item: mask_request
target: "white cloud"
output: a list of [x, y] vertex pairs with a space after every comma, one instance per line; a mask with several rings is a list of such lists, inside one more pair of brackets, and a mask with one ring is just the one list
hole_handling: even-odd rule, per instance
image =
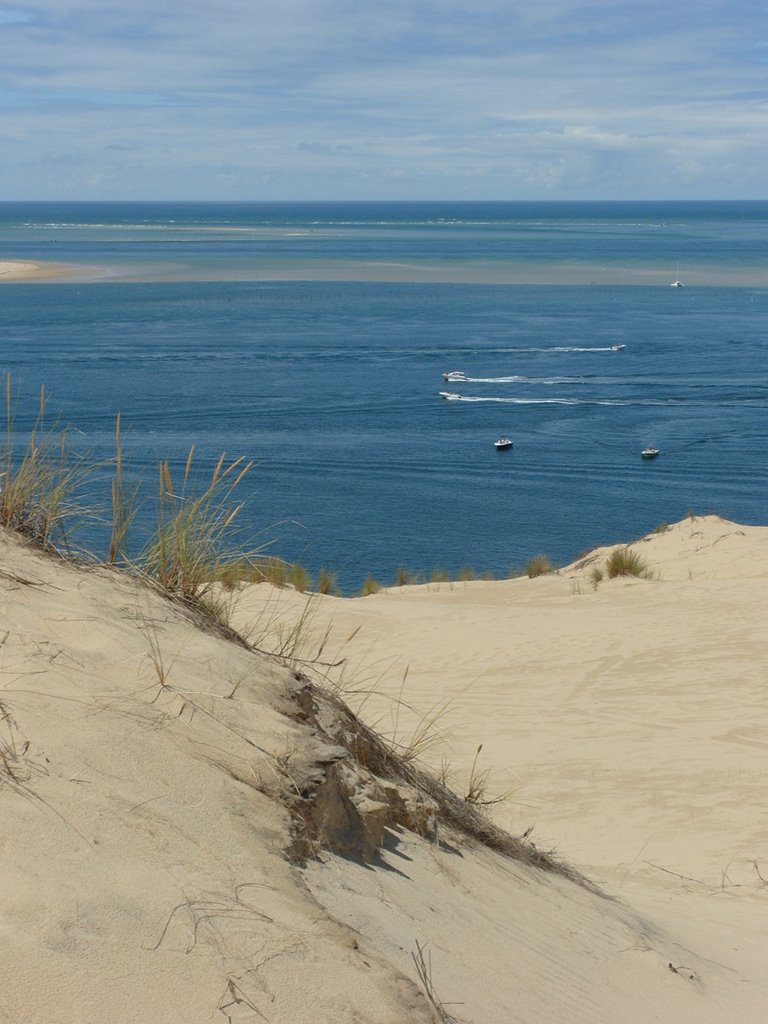
[[36, 0], [34, 5], [0, 9], [0, 140], [4, 140], [4, 197], [44, 195], [163, 198], [184, 189], [186, 197], [252, 198], [255, 181], [262, 197], [404, 196], [464, 196], [474, 188], [478, 198], [605, 194], [606, 184], [627, 196], [671, 196], [683, 171], [702, 196], [764, 195], [768, 155], [762, 14], [745, 0], [684, 0], [676, 6], [654, 0], [577, 3], [572, 0], [541, 0], [510, 5], [504, 0], [394, 0], [384, 5], [367, 0], [197, 0], [105, 5], [104, 0]]

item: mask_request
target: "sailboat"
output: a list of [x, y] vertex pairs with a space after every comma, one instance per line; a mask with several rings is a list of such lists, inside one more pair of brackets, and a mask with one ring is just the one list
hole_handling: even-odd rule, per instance
[[676, 269], [676, 279], [671, 283], [671, 287], [680, 288], [684, 287], [683, 282], [679, 278], [679, 262]]

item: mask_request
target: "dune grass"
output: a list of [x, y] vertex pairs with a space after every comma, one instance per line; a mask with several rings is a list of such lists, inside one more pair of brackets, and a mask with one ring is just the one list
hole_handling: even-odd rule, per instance
[[226, 465], [224, 453], [217, 462], [209, 482], [196, 495], [190, 479], [195, 449], [191, 447], [187, 457], [180, 487], [175, 487], [168, 461], [159, 464], [157, 527], [154, 534], [140, 555], [138, 561], [142, 571], [164, 591], [190, 601], [195, 599], [236, 556], [232, 544], [232, 527], [243, 505], [234, 503], [234, 492], [253, 465], [241, 457]]
[[603, 579], [605, 574], [603, 569], [598, 566], [593, 566], [590, 571], [589, 576], [589, 580], [595, 590]]
[[382, 588], [381, 584], [370, 573], [363, 582], [360, 592], [361, 596], [368, 596], [379, 592]]
[[318, 593], [328, 595], [337, 593], [336, 575], [325, 567], [321, 567], [318, 571], [316, 589]]
[[422, 575], [408, 569], [401, 565], [398, 565], [395, 576], [395, 586], [416, 585], [422, 583], [423, 579]]
[[620, 547], [613, 550], [606, 560], [605, 565], [605, 570], [607, 577], [612, 579], [621, 576], [632, 576], [642, 578], [650, 578], [652, 574], [647, 564], [638, 554], [627, 547]]
[[75, 495], [84, 478], [95, 468], [69, 450], [67, 430], [46, 427], [46, 402], [45, 389], [41, 388], [38, 414], [25, 448], [20, 453], [15, 446], [14, 396], [11, 375], [7, 374], [5, 380], [5, 437], [0, 452], [0, 524], [15, 530], [45, 549], [52, 549], [56, 542], [66, 544], [66, 524], [84, 514], [84, 509], [75, 501]]
[[545, 554], [538, 554], [529, 560], [526, 566], [526, 575], [530, 578], [535, 578], [539, 576], [549, 574], [554, 571], [554, 567], [549, 557]]

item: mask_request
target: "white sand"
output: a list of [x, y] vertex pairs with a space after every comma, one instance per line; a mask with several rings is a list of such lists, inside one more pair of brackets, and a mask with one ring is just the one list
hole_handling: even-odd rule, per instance
[[48, 280], [72, 275], [77, 272], [75, 267], [64, 264], [48, 262], [40, 263], [7, 260], [0, 262], [0, 283], [5, 282], [36, 280]]
[[[403, 736], [434, 703], [450, 699], [451, 756], [460, 788], [482, 741], [481, 763], [495, 765], [491, 784], [513, 792], [492, 814], [518, 833], [532, 825], [540, 848], [556, 845], [562, 855], [620, 899], [607, 900], [563, 878], [522, 865], [441, 830], [442, 847], [403, 829], [387, 831], [384, 849], [372, 863], [325, 853], [301, 870], [283, 855], [292, 839], [285, 789], [307, 792], [332, 775], [335, 753], [297, 709], [295, 675], [275, 662], [196, 629], [177, 609], [125, 579], [74, 569], [0, 536], [0, 851], [0, 1020], [46, 1024], [268, 1021], [274, 1024], [407, 1024], [439, 1020], [418, 980], [411, 955], [420, 943], [429, 957], [435, 991], [453, 1017], [475, 1024], [646, 1024], [650, 1021], [758, 1024], [768, 1011], [768, 834], [763, 821], [766, 725], [765, 631], [768, 531], [709, 518], [683, 522], [637, 546], [659, 575], [653, 580], [617, 579], [592, 588], [585, 567], [542, 579], [393, 590], [360, 600], [318, 599], [311, 627], [318, 636], [333, 623], [323, 659], [348, 655], [344, 687], [397, 696], [406, 664], [408, 671], [397, 731]], [[258, 632], [295, 619], [301, 596], [254, 586], [243, 593], [237, 615]], [[390, 728], [392, 701], [368, 699], [363, 711]], [[375, 785], [352, 797], [376, 813]]]
[[14, 261], [0, 261], [0, 280], [5, 279], [18, 279], [33, 276], [39, 271], [39, 265], [34, 263]]

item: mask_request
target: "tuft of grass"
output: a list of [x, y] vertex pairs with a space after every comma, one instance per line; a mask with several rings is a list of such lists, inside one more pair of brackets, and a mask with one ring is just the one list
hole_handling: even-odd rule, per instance
[[632, 576], [644, 578], [649, 578], [651, 574], [650, 569], [642, 558], [635, 552], [626, 547], [620, 547], [613, 550], [605, 563], [605, 571], [608, 577], [612, 579], [618, 576]]
[[420, 583], [421, 581], [419, 574], [405, 568], [399, 564], [396, 570], [395, 582], [395, 586], [415, 585]]
[[236, 605], [237, 598], [228, 588], [223, 586], [216, 588], [206, 588], [196, 599], [197, 606], [207, 618], [228, 629], [231, 627], [233, 615]]
[[430, 583], [444, 583], [450, 581], [450, 577], [447, 572], [438, 566], [436, 566], [432, 571], [430, 579]]
[[7, 704], [0, 701], [0, 762], [0, 783], [4, 779], [8, 781], [15, 787], [19, 787], [30, 779], [30, 774], [24, 759], [29, 746], [28, 740], [24, 742], [21, 748], [17, 742], [18, 727]]
[[253, 582], [268, 582], [279, 588], [287, 586], [289, 579], [289, 564], [277, 556], [269, 556], [269, 557], [257, 560], [252, 567], [253, 572], [249, 580]]
[[370, 573], [363, 582], [360, 592], [362, 596], [368, 596], [382, 590], [381, 585]]
[[233, 524], [242, 506], [232, 503], [234, 491], [253, 465], [240, 458], [226, 466], [224, 453], [217, 462], [209, 482], [198, 496], [194, 494], [190, 480], [194, 453], [193, 446], [188, 455], [180, 488], [175, 488], [169, 464], [162, 461], [159, 466], [158, 501], [158, 521], [155, 534], [140, 557], [140, 564], [145, 574], [165, 592], [193, 602], [212, 581], [216, 580], [230, 559], [227, 555]]
[[305, 593], [311, 586], [311, 577], [308, 571], [304, 567], [297, 563], [290, 564], [288, 572], [288, 580], [295, 590], [301, 593]]
[[538, 554], [529, 560], [526, 566], [526, 573], [529, 578], [533, 578], [550, 573], [554, 571], [554, 567], [549, 557], [545, 554]]
[[[446, 698], [437, 702], [420, 716], [409, 738], [401, 740], [398, 737], [398, 725], [399, 713], [395, 720], [391, 742], [392, 748], [404, 764], [414, 763], [422, 760], [429, 751], [444, 744], [447, 738], [447, 732], [442, 723], [452, 710], [452, 698]], [[402, 699], [402, 692], [397, 704], [409, 707]]]
[[482, 742], [478, 747], [474, 758], [467, 786], [467, 791], [464, 797], [464, 801], [475, 806], [488, 806], [505, 801], [509, 794], [502, 794], [491, 797], [488, 793], [488, 785], [492, 770], [489, 766], [480, 770], [478, 766], [478, 760], [483, 748]]
[[159, 689], [152, 703], [157, 700], [160, 694], [169, 687], [169, 678], [175, 662], [175, 655], [169, 662], [165, 658], [161, 643], [157, 624], [142, 615], [137, 624], [139, 630], [146, 639], [148, 647], [147, 656], [154, 670]]
[[598, 566], [594, 566], [590, 571], [588, 578], [594, 589], [596, 590], [599, 584], [604, 578], [604, 572], [602, 568]]
[[476, 573], [472, 566], [466, 566], [461, 568], [460, 568], [457, 576], [457, 580], [463, 582], [474, 581], [478, 578]]
[[287, 616], [281, 616], [277, 607], [266, 609], [263, 618], [252, 626], [248, 640], [253, 649], [277, 658], [290, 667], [295, 669], [300, 663], [320, 669], [336, 669], [340, 663], [326, 663], [321, 661], [325, 647], [330, 636], [330, 627], [318, 638], [312, 634], [312, 622], [317, 609], [316, 596], [309, 594], [306, 599], [303, 609], [298, 617], [293, 613]]
[[74, 494], [93, 468], [68, 450], [66, 429], [47, 430], [45, 423], [46, 400], [44, 387], [41, 388], [38, 415], [24, 451], [18, 454], [15, 442], [14, 399], [11, 375], [7, 373], [5, 381], [6, 423], [4, 444], [0, 446], [0, 475], [2, 482], [0, 493], [0, 524], [21, 533], [44, 549], [50, 550], [55, 547], [54, 538], [66, 543], [65, 522], [83, 516], [84, 510], [74, 502]]
[[316, 588], [318, 593], [326, 595], [337, 593], [336, 575], [326, 568], [322, 567], [318, 571]]
[[227, 591], [232, 591], [238, 588], [239, 584], [246, 581], [245, 573], [250, 571], [251, 567], [242, 562], [232, 561], [221, 567], [219, 569], [215, 575], [215, 581], [220, 584], [223, 589]]
[[[432, 981], [432, 969], [431, 952], [417, 941], [415, 945], [417, 951], [411, 953], [416, 972], [427, 999], [436, 1015], [436, 1019], [442, 1024], [459, 1024], [458, 1019], [451, 1015], [439, 997]], [[425, 958], [425, 950], [427, 950], [427, 954]]]

